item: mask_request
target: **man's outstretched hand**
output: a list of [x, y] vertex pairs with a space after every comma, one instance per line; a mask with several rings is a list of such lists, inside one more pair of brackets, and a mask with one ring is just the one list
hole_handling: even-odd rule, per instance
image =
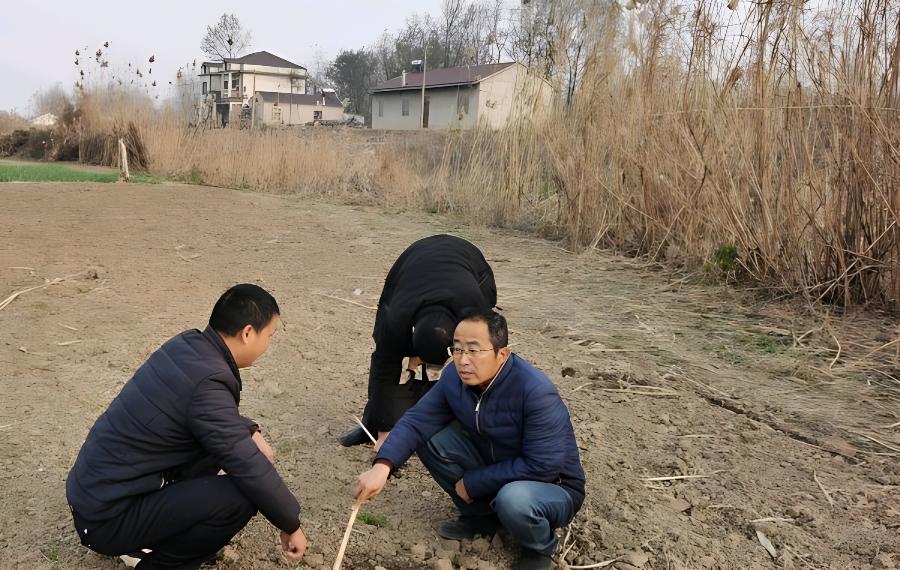
[[390, 468], [387, 464], [378, 462], [372, 468], [358, 476], [357, 480], [354, 486], [352, 493], [356, 503], [360, 504], [372, 498], [381, 492], [387, 481], [390, 472]]
[[280, 533], [281, 543], [284, 557], [288, 560], [294, 562], [301, 560], [305, 552], [307, 545], [307, 541], [305, 536], [299, 527], [297, 530], [290, 534], [283, 532]]

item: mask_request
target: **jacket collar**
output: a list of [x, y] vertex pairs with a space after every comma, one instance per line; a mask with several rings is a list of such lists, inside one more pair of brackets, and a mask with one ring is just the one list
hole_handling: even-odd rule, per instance
[[219, 334], [209, 326], [202, 332], [203, 336], [221, 352], [233, 374], [237, 380], [239, 391], [242, 387], [242, 383], [240, 373], [238, 368], [229, 349]]

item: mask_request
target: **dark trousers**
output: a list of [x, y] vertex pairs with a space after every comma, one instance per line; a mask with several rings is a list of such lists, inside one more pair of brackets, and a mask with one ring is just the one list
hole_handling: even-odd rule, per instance
[[421, 365], [416, 379], [400, 384], [401, 364], [402, 356], [380, 353], [376, 350], [371, 356], [368, 383], [368, 399], [362, 418], [364, 424], [377, 438], [377, 433], [390, 431], [403, 414], [424, 396], [433, 384], [427, 377], [425, 366]]
[[557, 484], [534, 481], [513, 481], [501, 487], [495, 496], [476, 501], [470, 504], [465, 502], [456, 494], [455, 485], [467, 471], [476, 470], [488, 464], [470, 439], [470, 435], [455, 420], [417, 450], [417, 455], [439, 485], [452, 499], [462, 515], [472, 517], [496, 514], [502, 524], [522, 547], [551, 556], [559, 543], [553, 530], [568, 525], [576, 514], [572, 498], [566, 490]]
[[196, 569], [230, 541], [249, 521], [255, 514], [257, 509], [238, 489], [228, 475], [217, 476], [218, 467], [208, 462], [177, 475], [178, 479], [157, 491], [129, 500], [128, 506], [122, 514], [113, 519], [98, 523], [85, 520], [73, 511], [74, 522], [82, 544], [99, 553], [112, 556], [134, 553], [143, 549], [151, 549], [153, 553], [137, 555], [141, 560], [138, 570], [167, 569]]

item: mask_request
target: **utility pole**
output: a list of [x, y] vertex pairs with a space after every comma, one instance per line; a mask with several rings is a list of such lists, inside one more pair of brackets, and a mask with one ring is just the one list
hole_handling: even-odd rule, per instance
[[421, 103], [421, 128], [424, 129], [425, 127], [425, 93], [427, 58], [427, 43], [425, 43], [424, 56], [423, 60], [422, 73]]

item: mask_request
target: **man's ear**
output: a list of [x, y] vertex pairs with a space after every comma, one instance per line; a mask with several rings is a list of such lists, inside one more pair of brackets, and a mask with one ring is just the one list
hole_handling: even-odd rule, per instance
[[240, 334], [241, 338], [244, 343], [248, 343], [250, 341], [251, 335], [254, 331], [253, 326], [248, 324], [242, 330]]
[[505, 363], [507, 361], [511, 354], [511, 352], [508, 347], [504, 347], [499, 349], [498, 354], [501, 360], [501, 364]]

